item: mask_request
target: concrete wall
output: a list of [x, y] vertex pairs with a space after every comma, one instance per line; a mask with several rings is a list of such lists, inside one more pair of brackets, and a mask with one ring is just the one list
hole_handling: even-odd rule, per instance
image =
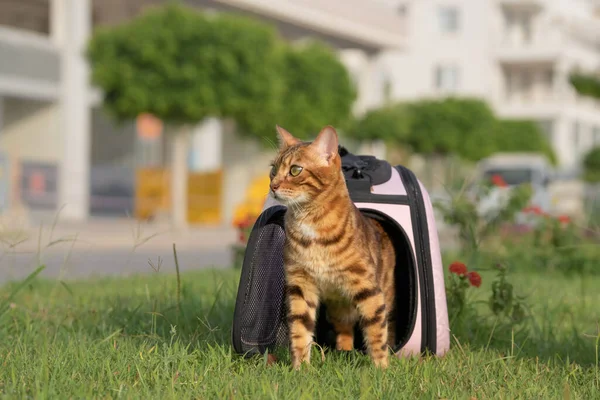
[[109, 164], [123, 166], [134, 167], [135, 158], [136, 135], [134, 122], [117, 123], [108, 116], [100, 107], [95, 107], [92, 112], [91, 143], [91, 166]]
[[59, 126], [59, 108], [56, 103], [40, 102], [10, 98], [4, 98], [3, 126], [0, 132], [0, 149], [16, 159], [49, 162], [60, 164], [63, 152], [63, 136]]

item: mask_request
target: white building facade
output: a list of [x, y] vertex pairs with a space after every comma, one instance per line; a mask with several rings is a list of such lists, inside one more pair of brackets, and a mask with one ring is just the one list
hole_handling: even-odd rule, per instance
[[568, 82], [569, 73], [577, 69], [587, 72], [600, 72], [600, 16], [598, 2], [587, 0], [376, 0], [404, 18], [406, 29], [406, 45], [402, 52], [390, 52], [380, 55], [381, 61], [378, 67], [381, 79], [392, 82], [391, 97], [396, 100], [411, 100], [419, 98], [454, 95], [479, 97], [488, 101], [500, 117], [531, 119], [540, 123], [557, 154], [560, 165], [565, 168], [577, 168], [583, 154], [595, 145], [600, 145], [600, 102], [578, 96]]

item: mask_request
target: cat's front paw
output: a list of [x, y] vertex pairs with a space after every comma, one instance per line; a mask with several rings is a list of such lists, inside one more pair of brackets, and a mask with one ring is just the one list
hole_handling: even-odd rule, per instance
[[382, 369], [387, 369], [389, 365], [389, 357], [387, 354], [386, 356], [377, 358], [373, 358], [373, 362], [376, 367]]
[[302, 363], [306, 363], [308, 366], [310, 363], [310, 357], [300, 355], [298, 356], [292, 357], [292, 366], [293, 370], [298, 371], [299, 371], [302, 365]]

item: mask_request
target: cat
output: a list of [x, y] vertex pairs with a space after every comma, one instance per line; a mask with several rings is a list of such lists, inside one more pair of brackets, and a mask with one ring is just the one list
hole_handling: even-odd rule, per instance
[[280, 144], [279, 151], [271, 166], [270, 179], [270, 194], [287, 208], [284, 220], [286, 235], [283, 255], [287, 290], [287, 318], [289, 329], [292, 367], [298, 370], [303, 362], [309, 363], [319, 304], [326, 304], [328, 320], [336, 331], [336, 349], [346, 351], [353, 349], [355, 323], [360, 322], [368, 352], [375, 366], [387, 369], [389, 361], [388, 345], [394, 345], [394, 312], [395, 291], [394, 284], [395, 252], [391, 239], [379, 223], [361, 213], [351, 200], [341, 168], [341, 161], [338, 151], [338, 134], [332, 126], [324, 127], [313, 142], [302, 142], [282, 127], [276, 126]]

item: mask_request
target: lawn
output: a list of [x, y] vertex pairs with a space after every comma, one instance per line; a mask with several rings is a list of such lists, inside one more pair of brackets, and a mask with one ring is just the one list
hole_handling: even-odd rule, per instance
[[[445, 357], [406, 360], [394, 359], [389, 369], [383, 372], [374, 369], [365, 355], [326, 353], [324, 363], [316, 352], [312, 366], [299, 372], [290, 370], [288, 355], [283, 351], [278, 362], [268, 365], [263, 358], [245, 359], [233, 354], [230, 344], [230, 327], [239, 270], [202, 271], [182, 274], [181, 302], [178, 308], [176, 275], [167, 273], [159, 272], [127, 278], [110, 278], [64, 284], [52, 281], [35, 280], [28, 284], [11, 300], [6, 313], [0, 317], [0, 394], [2, 398], [129, 398], [152, 399], [214, 398], [365, 399], [463, 398], [584, 399], [600, 398], [599, 346], [598, 323], [600, 316], [600, 276], [584, 279], [585, 299], [581, 295], [581, 280], [577, 277], [566, 278], [560, 273], [517, 272], [512, 275], [516, 288], [526, 292], [534, 317], [529, 332], [501, 331], [487, 321], [474, 321], [455, 335], [451, 349]], [[5, 304], [16, 283], [0, 289], [0, 305]], [[476, 295], [486, 293], [491, 276], [483, 272], [483, 287], [471, 291]]]

